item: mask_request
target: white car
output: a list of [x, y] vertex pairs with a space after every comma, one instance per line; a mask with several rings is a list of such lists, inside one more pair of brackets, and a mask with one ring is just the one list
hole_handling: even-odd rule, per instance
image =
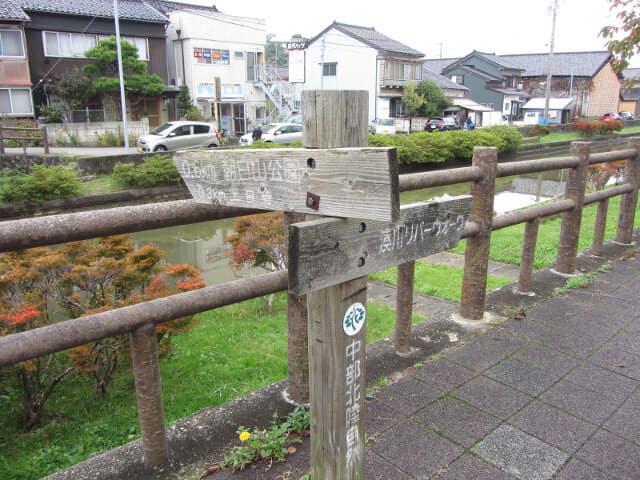
[[375, 120], [375, 124], [373, 127], [373, 133], [379, 135], [396, 135], [396, 128], [393, 119], [389, 118], [380, 118]]
[[147, 134], [138, 138], [137, 143], [138, 150], [141, 152], [160, 152], [190, 148], [195, 148], [202, 147], [207, 148], [219, 146], [219, 139], [217, 130], [213, 125], [202, 122], [180, 121], [164, 123]]
[[[298, 140], [302, 140], [302, 125], [294, 123], [276, 123], [265, 126], [262, 133], [261, 140], [266, 143], [290, 144], [292, 142]], [[252, 145], [253, 142], [252, 133], [248, 133], [239, 138], [239, 146], [247, 146]]]

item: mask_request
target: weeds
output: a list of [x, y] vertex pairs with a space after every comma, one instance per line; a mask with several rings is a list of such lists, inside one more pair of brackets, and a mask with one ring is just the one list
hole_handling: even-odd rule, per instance
[[591, 272], [581, 276], [568, 279], [563, 287], [559, 287], [553, 290], [554, 295], [566, 295], [571, 289], [580, 288], [586, 288], [595, 279], [596, 275], [594, 272]]

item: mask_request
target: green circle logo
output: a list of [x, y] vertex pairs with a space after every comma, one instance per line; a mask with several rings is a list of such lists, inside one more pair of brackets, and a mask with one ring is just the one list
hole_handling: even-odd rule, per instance
[[365, 323], [366, 315], [366, 310], [363, 304], [359, 303], [354, 303], [346, 311], [343, 322], [343, 328], [345, 333], [350, 336], [356, 335], [361, 330]]

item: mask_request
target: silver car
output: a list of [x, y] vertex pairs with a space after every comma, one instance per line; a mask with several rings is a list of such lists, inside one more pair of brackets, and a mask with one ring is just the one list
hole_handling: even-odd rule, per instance
[[[302, 140], [303, 128], [302, 124], [290, 123], [275, 123], [263, 127], [261, 140], [266, 143], [290, 144], [292, 142], [296, 140]], [[242, 136], [239, 140], [239, 146], [250, 146], [253, 142], [252, 133], [249, 133]]]
[[203, 122], [181, 121], [164, 123], [149, 133], [138, 138], [137, 143], [139, 152], [164, 152], [164, 151], [203, 147], [206, 148], [219, 146], [219, 138], [217, 130], [213, 125]]

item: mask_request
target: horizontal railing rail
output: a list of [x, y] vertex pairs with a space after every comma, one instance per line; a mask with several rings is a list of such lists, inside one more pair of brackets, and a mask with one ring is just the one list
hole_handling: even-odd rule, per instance
[[[6, 127], [2, 125], [2, 119], [0, 119], [0, 154], [5, 154], [5, 140], [16, 140], [20, 141], [25, 154], [26, 152], [27, 143], [32, 142], [43, 141], [44, 153], [50, 153], [47, 128], [45, 127], [36, 128], [22, 127]], [[7, 136], [4, 132], [37, 132], [41, 135], [36, 137], [14, 136]]]

